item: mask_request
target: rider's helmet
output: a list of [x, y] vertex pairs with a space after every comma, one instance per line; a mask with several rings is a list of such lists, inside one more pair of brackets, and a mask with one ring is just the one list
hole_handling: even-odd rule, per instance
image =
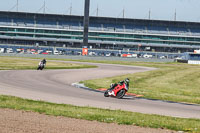
[[123, 81], [125, 81], [125, 83], [129, 83], [130, 82], [129, 78], [127, 78]]
[[44, 63], [46, 63], [46, 59], [45, 58], [41, 61]]

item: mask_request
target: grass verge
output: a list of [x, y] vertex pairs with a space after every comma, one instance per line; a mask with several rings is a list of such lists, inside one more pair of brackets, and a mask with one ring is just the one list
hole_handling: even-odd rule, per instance
[[[1, 57], [0, 60], [0, 70], [32, 70], [32, 69], [36, 70], [38, 66], [38, 64], [41, 59], [39, 60], [32, 60], [27, 58], [13, 57], [15, 58], [11, 57]], [[76, 69], [91, 68], [95, 68], [98, 66], [90, 65], [81, 64], [73, 63], [67, 63], [63, 62], [49, 61], [47, 59], [47, 64], [45, 68], [46, 69]]]
[[[98, 79], [85, 81], [81, 81], [88, 87], [96, 89], [101, 88], [108, 88], [111, 83], [115, 83], [127, 77], [129, 77], [131, 81], [130, 86], [129, 92], [144, 95], [144, 98], [153, 99], [157, 99], [169, 101], [180, 102], [200, 104], [200, 85], [199, 87], [200, 79], [200, 72], [199, 74], [200, 69], [199, 65], [192, 65], [176, 63], [152, 63], [150, 62], [146, 63], [142, 62], [114, 61], [105, 61], [85, 60], [72, 60], [74, 61], [100, 63], [119, 64], [124, 65], [139, 66], [154, 67], [159, 69], [152, 71], [142, 73], [138, 73], [108, 78]], [[36, 69], [38, 64], [38, 60], [29, 60], [29, 58], [23, 59], [25, 58], [0, 57], [0, 70], [7, 70], [30, 69]], [[52, 61], [48, 61], [54, 59], [48, 59], [47, 61], [47, 65], [46, 69], [70, 69], [89, 68], [93, 68], [97, 66], [78, 64], [72, 63], [68, 63]], [[60, 60], [73, 61], [68, 59], [55, 59]]]
[[[143, 72], [119, 76], [107, 78], [91, 80], [84, 81], [80, 82], [83, 83], [88, 87], [96, 89], [101, 88], [108, 88], [110, 84], [111, 83], [115, 83], [126, 78], [127, 76], [130, 80], [130, 87], [129, 92], [144, 95], [144, 98], [153, 99], [157, 99], [178, 102], [191, 103], [200, 104], [200, 85], [199, 87], [200, 79], [200, 66], [198, 65], [192, 65], [176, 63], [151, 63], [131, 62], [120, 62], [120, 64], [126, 65], [139, 66], [143, 66], [159, 68], [159, 69], [153, 71]], [[113, 63], [117, 63], [115, 62], [110, 62]]]
[[200, 132], [200, 120], [198, 119], [191, 119], [177, 118], [164, 116], [154, 115], [145, 114], [130, 112], [126, 111], [116, 110], [103, 109], [87, 107], [80, 107], [71, 105], [61, 104], [57, 104], [46, 102], [29, 100], [11, 96], [8, 96], [0, 95], [0, 108], [8, 108], [10, 109], [21, 110], [37, 112], [43, 114], [57, 116], [61, 116], [73, 118], [89, 120], [91, 121], [95, 120], [101, 122], [109, 123], [113, 123], [129, 125], [133, 125], [145, 127], [156, 128], [161, 128], [179, 131], [196, 132]]
[[[116, 82], [125, 78], [125, 77], [129, 77], [131, 80], [130, 88], [129, 92], [133, 92], [139, 94], [143, 94], [147, 98], [167, 100], [181, 102], [198, 103], [199, 105], [200, 87], [197, 85], [200, 83], [199, 66], [195, 65], [180, 64], [174, 63], [152, 63], [130, 62], [121, 61], [120, 63], [117, 61], [82, 61], [85, 62], [106, 63], [115, 64], [119, 64], [137, 66], [143, 66], [159, 68], [158, 70], [148, 72], [131, 74], [127, 75], [109, 78], [99, 79], [87, 81], [83, 81], [86, 85], [92, 88], [107, 88], [111, 82]], [[164, 128], [178, 131], [195, 132], [200, 132], [200, 119], [186, 119], [170, 117], [156, 115], [152, 115], [137, 113], [115, 110], [102, 109], [87, 107], [80, 107], [69, 105], [60, 104], [56, 104], [40, 101], [35, 101], [9, 96], [0, 96], [0, 108], [7, 108], [19, 110], [31, 111], [41, 113], [48, 115], [61, 116], [89, 120], [95, 120], [101, 122], [114, 123], [154, 128]], [[23, 69], [36, 69], [39, 61], [29, 60], [25, 60], [20, 58], [16, 58], [0, 57], [0, 70]], [[47, 62], [47, 69], [56, 69], [89, 68], [96, 66], [79, 65], [71, 63], [55, 62]], [[74, 61], [80, 61], [79, 59]]]

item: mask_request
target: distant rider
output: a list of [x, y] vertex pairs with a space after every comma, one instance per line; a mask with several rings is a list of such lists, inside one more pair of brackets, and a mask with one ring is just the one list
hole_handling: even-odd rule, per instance
[[46, 59], [44, 58], [41, 62], [40, 60], [37, 70], [41, 69], [41, 70], [45, 67], [46, 63]]
[[125, 90], [126, 88], [128, 92], [129, 84], [130, 81], [129, 78], [126, 78], [126, 79], [114, 84], [112, 83], [110, 87], [110, 90], [113, 90], [119, 83], [119, 85], [123, 85], [124, 82], [126, 86]]
[[46, 63], [46, 61], [45, 57], [42, 61], [42, 62], [45, 67]]

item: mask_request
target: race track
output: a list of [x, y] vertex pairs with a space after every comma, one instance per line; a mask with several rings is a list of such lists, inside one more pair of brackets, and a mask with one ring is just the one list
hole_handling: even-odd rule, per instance
[[98, 65], [98, 68], [86, 69], [81, 69], [77, 70], [73, 69], [67, 70], [46, 70], [42, 71], [32, 70], [24, 70], [0, 71], [0, 94], [16, 96], [30, 99], [47, 101], [56, 103], [60, 103], [71, 104], [81, 106], [89, 106], [102, 108], [117, 109], [152, 114], [156, 114], [170, 116], [188, 118], [200, 118], [200, 105], [193, 105], [177, 103], [161, 101], [159, 100], [152, 100], [137, 98], [129, 97], [124, 99], [108, 98], [104, 97], [103, 93], [74, 87], [70, 84], [84, 80], [93, 79], [113, 76], [126, 74], [130, 73], [141, 72], [152, 70], [155, 68], [137, 67], [118, 65], [99, 64], [91, 63], [86, 64]]

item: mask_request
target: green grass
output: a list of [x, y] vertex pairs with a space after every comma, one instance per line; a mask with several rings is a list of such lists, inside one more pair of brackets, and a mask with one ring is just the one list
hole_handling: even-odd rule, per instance
[[43, 114], [57, 116], [61, 116], [73, 118], [82, 119], [93, 121], [95, 120], [101, 122], [110, 123], [114, 123], [128, 125], [133, 125], [145, 127], [156, 128], [161, 128], [179, 131], [200, 132], [200, 120], [198, 119], [191, 119], [177, 118], [164, 116], [154, 115], [145, 114], [130, 112], [126, 111], [116, 110], [103, 109], [87, 107], [81, 107], [70, 105], [61, 104], [57, 104], [40, 101], [35, 101], [9, 96], [0, 95], [0, 108], [8, 108], [17, 110], [21, 110], [37, 112]]
[[[20, 58], [14, 57], [16, 58], [10, 57], [0, 57], [0, 70], [26, 70], [35, 69], [33, 70], [37, 69], [39, 62], [42, 59], [36, 60], [32, 60], [28, 58]], [[92, 68], [96, 68], [97, 66], [81, 64], [73, 63], [58, 62], [54, 61], [48, 61], [48, 58], [47, 60], [47, 64], [45, 68], [46, 69], [75, 69]]]
[[[99, 79], [84, 81], [82, 83], [91, 88], [97, 89], [98, 88], [109, 88], [110, 83], [114, 83], [124, 79], [124, 78], [129, 77], [131, 79], [129, 92], [144, 95], [144, 98], [155, 99], [165, 100], [169, 101], [180, 102], [193, 103], [200, 104], [200, 65], [192, 65], [177, 63], [155, 63], [131, 62], [123, 61], [117, 62], [119, 61], [108, 61], [80, 60], [83, 62], [107, 63], [114, 64], [119, 64], [137, 66], [142, 66], [158, 68], [157, 70], [146, 72], [126, 75], [108, 78]], [[5, 70], [32, 69], [36, 69], [39, 61], [37, 60], [31, 60], [27, 58], [20, 58], [0, 57], [0, 70]], [[47, 65], [46, 69], [70, 69], [89, 68], [93, 68], [97, 66], [77, 64], [71, 63], [57, 62], [52, 59], [47, 59]], [[74, 61], [80, 61], [79, 59]]]
[[[118, 61], [102, 61], [80, 60], [83, 62], [107, 63], [114, 64], [119, 64], [137, 66], [142, 66], [158, 68], [157, 70], [147, 72], [131, 74], [116, 77], [112, 77], [108, 78], [83, 81], [82, 82], [89, 87], [96, 89], [99, 88], [108, 88], [111, 82], [117, 82], [127, 77], [129, 77], [131, 80], [129, 93], [130, 92], [144, 95], [145, 98], [157, 99], [180, 102], [195, 103], [200, 104], [200, 89], [199, 85], [200, 81], [200, 65], [193, 65], [174, 63], [150, 63]], [[100, 109], [96, 108], [86, 107], [79, 107], [71, 105], [57, 104], [40, 101], [36, 101], [28, 100], [10, 96], [4, 96], [0, 95], [0, 108], [7, 108], [19, 110], [31, 111], [45, 114], [47, 115], [62, 116], [80, 119], [90, 120], [94, 120], [102, 122], [122, 124], [129, 125], [134, 125], [143, 127], [158, 128], [164, 128], [178, 131], [195, 132], [200, 132], [200, 119], [186, 119], [154, 115], [143, 114], [117, 110]], [[17, 58], [0, 57], [0, 70], [23, 69], [36, 69], [39, 61], [27, 59]], [[85, 68], [94, 67], [96, 66], [79, 65], [72, 63], [55, 62], [55, 61], [49, 62], [53, 59], [47, 59], [47, 69], [57, 69], [80, 68]], [[74, 61], [80, 61], [79, 59]]]
[[[120, 64], [123, 64], [135, 66], [145, 66], [158, 68], [157, 70], [140, 73], [130, 74], [121, 76], [92, 80], [82, 81], [85, 85], [91, 88], [97, 89], [100, 88], [108, 88], [110, 84], [111, 83], [115, 83], [126, 78], [126, 77], [130, 78], [130, 87], [129, 92], [143, 95], [144, 98], [164, 100], [178, 102], [182, 102], [200, 104], [200, 66], [198, 65], [193, 65], [174, 63], [151, 63], [131, 62], [120, 62]], [[114, 63], [116, 62], [111, 62]]]

